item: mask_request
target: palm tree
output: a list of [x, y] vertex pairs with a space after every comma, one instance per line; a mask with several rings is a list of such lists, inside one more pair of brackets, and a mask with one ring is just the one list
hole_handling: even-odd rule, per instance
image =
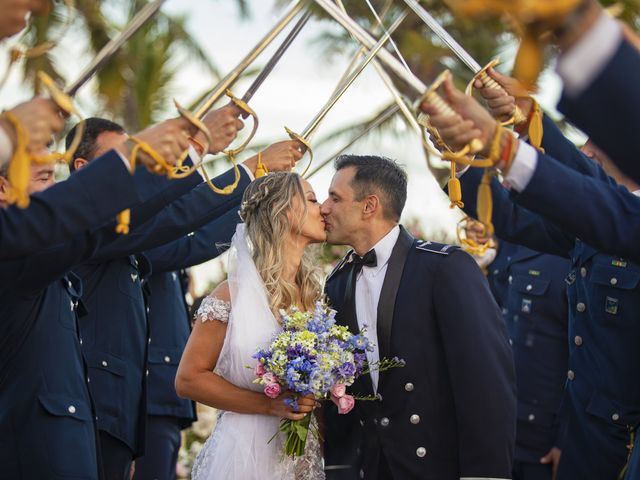
[[[106, 115], [121, 122], [129, 131], [136, 131], [159, 120], [159, 115], [170, 107], [170, 96], [173, 80], [182, 63], [188, 59], [194, 59], [201, 64], [212, 77], [212, 82], [219, 77], [216, 66], [185, 28], [186, 17], [171, 16], [160, 12], [139, 31], [97, 75], [97, 92], [100, 106], [96, 114]], [[122, 8], [129, 13], [122, 25], [115, 25], [105, 16], [101, 3], [90, 0], [76, 0], [76, 17], [72, 27], [87, 36], [90, 54], [95, 54], [125, 25], [146, 2], [146, 0], [121, 0]], [[40, 87], [35, 80], [37, 71], [42, 70], [61, 83], [65, 83], [49, 53], [24, 62], [24, 78], [37, 94]], [[40, 43], [60, 29], [65, 14], [63, 7], [57, 7], [51, 16], [36, 19], [27, 41], [34, 45]]]

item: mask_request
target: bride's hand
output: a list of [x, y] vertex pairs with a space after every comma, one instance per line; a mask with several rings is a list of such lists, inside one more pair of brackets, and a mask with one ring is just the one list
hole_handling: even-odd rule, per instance
[[[285, 418], [296, 421], [304, 419], [306, 415], [314, 410], [319, 404], [312, 395], [309, 395], [302, 397], [290, 391], [285, 391], [275, 398], [271, 400], [270, 411], [270, 415], [282, 418]], [[298, 408], [295, 412], [288, 404], [293, 398], [297, 399]]]

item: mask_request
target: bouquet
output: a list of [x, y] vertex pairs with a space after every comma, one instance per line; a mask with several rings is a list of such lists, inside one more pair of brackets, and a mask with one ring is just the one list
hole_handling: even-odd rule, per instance
[[[319, 300], [312, 311], [302, 312], [295, 308], [280, 312], [283, 331], [277, 334], [268, 348], [260, 350], [253, 356], [257, 361], [255, 368], [256, 378], [255, 382], [264, 386], [264, 393], [271, 398], [277, 398], [282, 391], [288, 390], [302, 396], [310, 395], [319, 400], [331, 399], [340, 414], [345, 414], [352, 410], [356, 400], [373, 400], [377, 397], [355, 397], [346, 393], [346, 387], [352, 385], [357, 378], [375, 368], [381, 371], [405, 365], [400, 359], [382, 360], [375, 366], [367, 364], [366, 352], [373, 350], [373, 346], [363, 332], [352, 334], [346, 326], [336, 325], [335, 318], [336, 312]], [[298, 421], [281, 419], [280, 430], [286, 437], [284, 449], [285, 454], [292, 457], [303, 456], [311, 418], [311, 414]], [[295, 397], [284, 401], [296, 411], [297, 403]]]

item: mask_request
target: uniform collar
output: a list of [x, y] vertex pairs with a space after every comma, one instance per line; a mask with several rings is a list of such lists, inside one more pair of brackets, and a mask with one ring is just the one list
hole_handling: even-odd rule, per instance
[[640, 197], [640, 190], [636, 190], [632, 192], [632, 194], [638, 197]]
[[396, 224], [373, 248], [376, 253], [377, 264], [376, 267], [370, 268], [369, 272], [375, 277], [387, 264], [389, 260], [400, 233], [400, 227]]

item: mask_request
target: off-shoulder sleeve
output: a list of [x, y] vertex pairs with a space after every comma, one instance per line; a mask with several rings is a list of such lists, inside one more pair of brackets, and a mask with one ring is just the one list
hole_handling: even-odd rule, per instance
[[229, 315], [231, 307], [231, 304], [214, 296], [207, 296], [202, 302], [195, 316], [196, 320], [203, 322], [215, 320], [227, 323], [229, 319]]

